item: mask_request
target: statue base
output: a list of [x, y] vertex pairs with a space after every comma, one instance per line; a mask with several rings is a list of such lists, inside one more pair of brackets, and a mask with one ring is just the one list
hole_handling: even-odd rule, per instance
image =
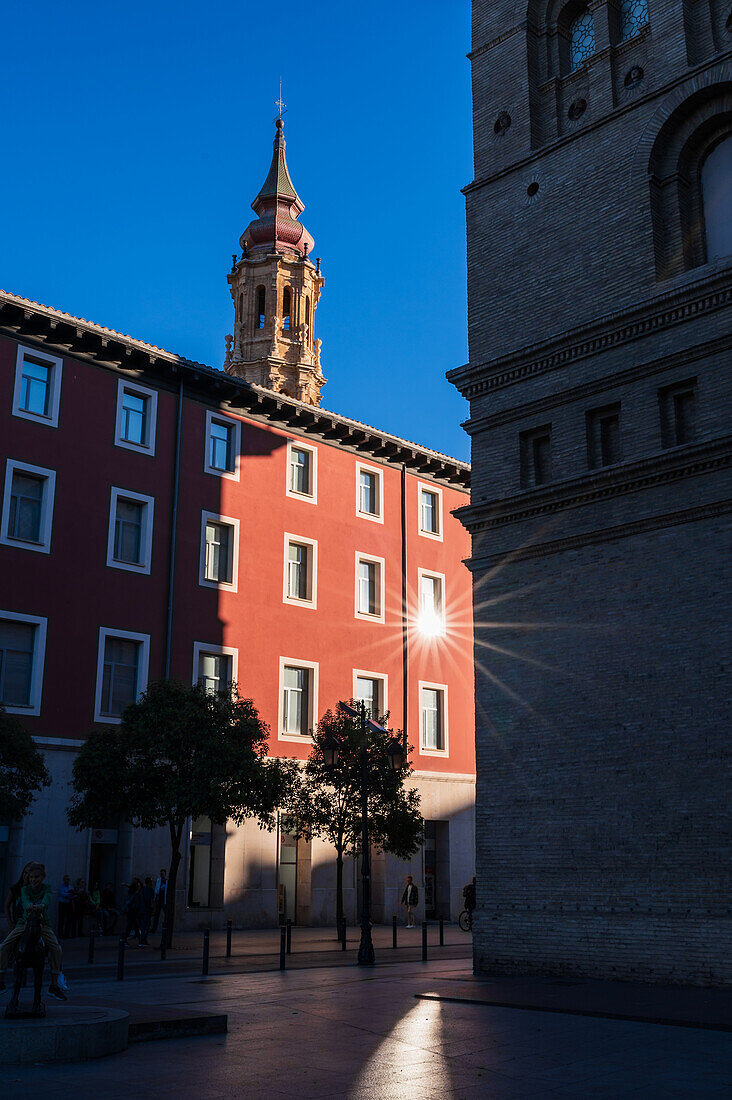
[[94, 1059], [125, 1050], [128, 1044], [128, 1030], [129, 1014], [123, 1011], [94, 1006], [77, 1006], [67, 1003], [47, 1005], [45, 1018], [34, 1017], [28, 1008], [16, 1017], [0, 1018], [0, 1064], [71, 1062]]

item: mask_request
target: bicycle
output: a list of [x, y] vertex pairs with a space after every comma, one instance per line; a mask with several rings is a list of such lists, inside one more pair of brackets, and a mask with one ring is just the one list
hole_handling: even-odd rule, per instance
[[459, 914], [458, 923], [460, 929], [465, 932], [472, 931], [472, 910], [465, 909]]

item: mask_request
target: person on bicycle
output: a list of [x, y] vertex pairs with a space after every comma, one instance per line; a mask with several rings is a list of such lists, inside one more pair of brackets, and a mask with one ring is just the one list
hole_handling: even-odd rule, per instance
[[469, 915], [472, 924], [472, 919], [473, 911], [476, 906], [476, 879], [474, 875], [472, 881], [464, 886], [463, 891], [463, 896], [465, 908]]

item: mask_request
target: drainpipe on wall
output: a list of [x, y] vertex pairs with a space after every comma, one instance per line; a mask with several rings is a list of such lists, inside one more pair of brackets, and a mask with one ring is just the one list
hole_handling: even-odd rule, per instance
[[409, 661], [408, 638], [408, 601], [407, 578], [407, 476], [406, 465], [402, 463], [401, 472], [401, 544], [402, 598], [402, 663], [403, 685], [403, 708], [402, 721], [405, 743], [408, 744], [409, 692]]
[[176, 427], [170, 525], [169, 579], [167, 609], [164, 677], [167, 681], [170, 677], [171, 665], [175, 570], [178, 506], [180, 475], [181, 434], [184, 390], [184, 384], [182, 374], [179, 384]]

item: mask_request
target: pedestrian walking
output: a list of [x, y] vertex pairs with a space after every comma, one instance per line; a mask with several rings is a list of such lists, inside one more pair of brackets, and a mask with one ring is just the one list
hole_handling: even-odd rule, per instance
[[418, 903], [418, 890], [413, 881], [413, 877], [409, 874], [406, 879], [406, 883], [401, 900], [401, 904], [406, 907], [406, 927], [411, 928], [415, 928], [414, 911]]
[[156, 881], [154, 889], [154, 914], [151, 929], [152, 933], [157, 933], [158, 924], [161, 913], [164, 913], [167, 896], [167, 873], [165, 869], [160, 869], [159, 875]]
[[70, 876], [65, 874], [59, 887], [58, 894], [58, 932], [59, 938], [66, 938], [70, 935], [72, 920], [72, 902], [73, 890], [71, 883]]

